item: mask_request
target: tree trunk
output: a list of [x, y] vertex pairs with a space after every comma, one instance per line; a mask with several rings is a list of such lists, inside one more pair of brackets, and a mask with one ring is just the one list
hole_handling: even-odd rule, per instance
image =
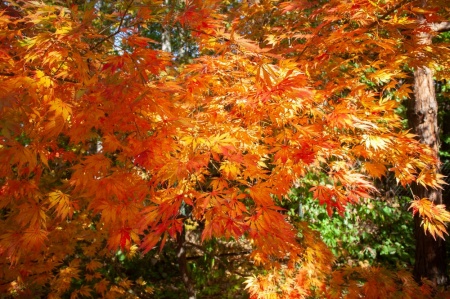
[[[408, 118], [410, 127], [413, 133], [417, 134], [420, 142], [426, 144], [432, 148], [437, 158], [438, 157], [439, 141], [439, 133], [437, 119], [438, 106], [436, 98], [432, 71], [428, 68], [424, 66], [416, 69], [414, 73], [414, 98], [410, 100], [410, 105], [408, 111]], [[429, 234], [426, 235], [422, 226], [420, 217], [415, 216], [414, 223], [414, 231], [416, 239], [416, 246], [414, 272], [413, 273], [416, 280], [420, 282], [421, 278], [427, 278], [436, 286], [446, 285], [448, 281], [447, 273], [445, 241], [439, 238], [435, 239]], [[427, 189], [420, 185], [415, 184], [411, 187], [414, 195], [420, 198], [428, 198], [436, 204], [442, 204], [442, 190]], [[434, 165], [435, 169], [439, 170], [439, 165]]]
[[[444, 138], [450, 138], [450, 99], [447, 98], [445, 104], [440, 106], [441, 112], [443, 109], [444, 116], [441, 120], [441, 128], [442, 132], [441, 136], [444, 136]], [[448, 209], [450, 206], [450, 185], [445, 185], [443, 192], [443, 201]], [[440, 150], [444, 152], [450, 153], [450, 142], [446, 142], [441, 144]], [[449, 157], [446, 157], [445, 173], [443, 170], [442, 173], [447, 176], [447, 180], [450, 175], [449, 162], [450, 164]], [[449, 237], [446, 242], [450, 244]]]
[[[438, 105], [436, 96], [432, 70], [425, 65], [419, 66], [414, 70], [414, 97], [410, 100], [410, 104], [408, 108], [408, 121], [413, 133], [417, 135], [420, 142], [429, 146], [434, 152], [435, 157], [438, 159], [437, 165], [429, 165], [437, 169], [435, 170], [440, 172], [439, 151]], [[421, 221], [420, 217], [416, 215], [414, 219], [414, 232], [416, 240], [415, 262], [413, 274], [416, 281], [420, 282], [422, 278], [426, 278], [431, 281], [435, 287], [447, 285], [448, 281], [446, 259], [446, 252], [445, 241], [438, 237], [436, 240], [429, 234], [425, 234], [424, 228], [421, 225]], [[418, 25], [424, 28], [428, 27], [429, 30], [418, 30], [417, 35], [413, 38], [419, 47], [432, 44], [432, 37], [431, 30], [440, 31], [446, 29], [448, 24], [446, 22], [438, 24], [430, 24], [423, 15], [418, 14]], [[427, 189], [420, 185], [414, 184], [411, 187], [413, 194], [419, 198], [427, 198], [435, 204], [443, 204], [442, 190], [438, 189], [434, 190], [430, 188]], [[427, 0], [421, 0], [421, 7], [427, 8]], [[415, 58], [419, 61], [423, 60], [425, 55], [420, 54]]]
[[[186, 251], [185, 230], [183, 225], [183, 229], [177, 236], [177, 246], [176, 253], [178, 260], [179, 267], [183, 282], [185, 286], [186, 290], [188, 294], [188, 299], [196, 299], [196, 294], [195, 287], [189, 272], [188, 264], [186, 256]], [[170, 28], [171, 30], [171, 24], [162, 24], [162, 50], [168, 52], [172, 52], [171, 39]], [[171, 4], [169, 0], [164, 0], [164, 4], [170, 12], [170, 6]], [[181, 215], [185, 216], [186, 211], [181, 211]], [[181, 208], [184, 209], [184, 206]]]
[[[442, 123], [441, 122], [442, 135], [445, 138], [450, 138], [450, 118], [449, 120], [450, 114], [450, 98], [446, 97], [445, 102], [441, 104], [440, 108], [444, 115], [445, 116], [441, 119]], [[450, 152], [450, 142], [446, 142], [441, 144], [441, 151]]]
[[176, 250], [179, 265], [180, 273], [181, 271], [182, 279], [189, 297], [187, 299], [196, 299], [196, 293], [194, 285], [191, 277], [190, 276], [186, 255], [185, 236], [185, 230], [183, 227], [183, 231], [177, 235], [177, 252]]
[[[162, 46], [162, 50], [168, 52], [172, 52], [171, 42], [170, 31], [170, 25], [164, 24], [162, 26], [162, 40], [161, 42]], [[170, 4], [169, 0], [165, 0], [164, 3], [164, 4], [170, 12]]]

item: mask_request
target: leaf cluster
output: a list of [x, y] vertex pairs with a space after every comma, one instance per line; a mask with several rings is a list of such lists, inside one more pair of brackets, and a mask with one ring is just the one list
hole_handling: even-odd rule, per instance
[[[2, 265], [2, 291], [12, 294], [48, 293], [54, 298], [70, 292], [74, 298], [95, 294], [109, 298], [125, 297], [134, 282], [125, 277], [109, 277], [103, 263], [117, 257], [118, 251], [149, 253], [182, 235], [184, 223], [190, 218], [201, 223], [203, 242], [213, 238], [246, 239], [253, 245], [250, 257], [255, 264], [283, 271], [288, 296], [306, 296], [311, 288], [322, 288], [329, 277], [333, 256], [317, 236], [305, 229], [303, 236], [276, 199], [286, 198], [291, 187], [309, 173], [326, 175], [326, 179], [310, 188], [314, 198], [327, 207], [330, 216], [335, 209], [342, 214], [349, 203], [359, 203], [377, 193], [373, 180], [390, 170], [402, 186], [415, 182], [437, 189], [443, 181], [432, 166], [438, 162], [432, 150], [403, 129], [401, 120], [395, 110], [409, 93], [404, 66], [416, 67], [420, 63], [437, 64], [449, 57], [448, 48], [441, 44], [433, 48], [408, 40], [427, 28], [413, 22], [418, 7], [394, 1], [352, 3], [348, 2], [262, 1], [252, 6], [242, 2], [239, 10], [225, 10], [221, 0], [190, 1], [180, 8], [169, 10], [159, 0], [75, 2], [2, 1], [0, 13], [0, 75], [2, 79], [0, 113], [0, 261]], [[198, 48], [198, 58], [178, 65], [171, 54], [159, 49], [144, 28], [167, 28], [171, 23], [189, 33]], [[426, 215], [428, 230], [441, 235], [443, 222], [449, 219], [439, 210]], [[432, 21], [447, 17], [447, 12], [431, 11]], [[272, 282], [262, 284], [278, 290], [280, 276], [274, 276]], [[249, 280], [250, 294], [258, 294], [256, 280]], [[369, 283], [376, 276], [363, 276]], [[349, 286], [349, 294], [360, 294]], [[290, 276], [302, 281], [297, 285]]]

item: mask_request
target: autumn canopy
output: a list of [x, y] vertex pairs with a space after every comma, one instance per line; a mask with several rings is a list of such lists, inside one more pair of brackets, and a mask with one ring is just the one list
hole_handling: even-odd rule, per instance
[[[298, 233], [303, 224], [292, 223], [277, 203], [277, 199], [286, 198], [291, 187], [309, 173], [325, 173], [327, 179], [311, 189], [316, 199], [330, 211], [343, 212], [346, 205], [377, 194], [373, 181], [391, 172], [403, 187], [414, 181], [429, 188], [440, 188], [441, 177], [436, 171], [436, 157], [432, 149], [420, 143], [407, 129], [397, 111], [403, 101], [412, 95], [409, 71], [423, 64], [434, 68], [438, 76], [447, 76], [449, 47], [421, 44], [416, 36], [431, 30], [429, 24], [443, 20], [450, 12], [440, 8], [447, 1], [430, 1], [426, 8], [420, 1], [236, 1], [185, 1], [172, 10], [167, 2], [148, 0], [123, 1], [2, 1], [0, 8], [0, 225], [0, 291], [37, 294], [49, 286], [55, 298], [64, 294], [82, 270], [92, 277], [75, 291], [78, 296], [107, 295], [127, 286], [103, 280], [98, 260], [118, 250], [147, 252], [182, 233], [184, 221], [191, 219], [202, 223], [202, 239], [219, 238], [249, 239], [253, 247], [251, 257], [256, 264], [280, 271], [278, 262], [289, 260], [282, 269], [297, 282], [284, 281], [283, 298], [301, 298], [313, 290], [327, 294], [340, 292], [336, 281], [334, 290], [326, 289], [322, 276], [331, 273], [332, 257], [322, 254], [312, 235], [305, 234], [301, 245]], [[182, 53], [169, 52], [146, 33], [159, 24], [162, 29], [176, 25], [187, 33], [195, 49], [190, 59], [181, 60]], [[450, 220], [442, 207], [418, 198], [413, 204], [414, 211], [424, 215], [424, 228], [437, 239], [445, 233], [444, 222]], [[249, 291], [256, 299], [265, 287], [254, 277], [249, 280]], [[88, 257], [92, 262], [83, 265], [75, 255]], [[426, 21], [418, 23], [418, 15], [426, 15]]]

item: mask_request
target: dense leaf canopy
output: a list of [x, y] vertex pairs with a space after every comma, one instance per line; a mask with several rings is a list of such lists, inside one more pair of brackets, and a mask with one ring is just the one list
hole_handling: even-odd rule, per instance
[[[323, 277], [331, 272], [332, 256], [312, 232], [299, 237], [302, 224], [293, 224], [275, 201], [285, 197], [292, 186], [308, 173], [326, 173], [328, 180], [311, 188], [314, 197], [330, 211], [344, 211], [345, 206], [377, 193], [372, 181], [391, 171], [401, 185], [415, 182], [438, 189], [442, 179], [436, 172], [436, 158], [431, 149], [421, 144], [406, 130], [396, 110], [412, 91], [407, 77], [410, 70], [420, 65], [431, 66], [439, 77], [448, 76], [449, 44], [427, 45], [420, 43], [420, 33], [436, 30], [433, 25], [448, 19], [449, 11], [447, 1], [430, 1], [425, 9], [416, 1], [243, 1], [188, 1], [173, 10], [160, 1], [136, 0], [131, 1], [2, 1], [0, 12], [0, 190], [0, 246], [2, 291], [39, 293], [47, 284], [56, 297], [64, 294], [85, 269], [87, 283], [74, 291], [75, 296], [89, 296], [93, 293], [113, 297], [127, 289], [127, 280], [108, 282], [103, 278], [99, 259], [120, 249], [145, 253], [182, 233], [184, 220], [190, 218], [203, 223], [202, 237], [248, 238], [254, 249], [250, 257], [257, 263], [277, 269], [277, 264], [285, 260], [284, 276], [248, 279], [250, 293], [256, 297], [271, 293], [291, 298], [306, 296], [315, 288], [331, 296], [342, 291], [337, 278], [328, 290]], [[144, 33], [156, 23], [185, 29], [196, 44], [194, 58], [182, 64], [171, 54], [159, 49], [158, 42]], [[415, 201], [413, 209], [424, 216], [424, 226], [431, 234], [442, 236], [449, 217], [443, 208], [423, 199]], [[375, 285], [387, 275], [379, 269], [362, 275], [370, 284], [363, 290], [380, 291]], [[81, 265], [76, 255], [90, 257], [90, 263]], [[418, 15], [425, 15], [425, 21], [418, 23]], [[405, 274], [399, 278], [409, 284]], [[338, 274], [351, 277], [351, 272]], [[385, 295], [365, 293], [373, 297]]]

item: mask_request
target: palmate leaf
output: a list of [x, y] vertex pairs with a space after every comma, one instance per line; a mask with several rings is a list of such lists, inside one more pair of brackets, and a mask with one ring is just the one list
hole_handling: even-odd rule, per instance
[[92, 291], [90, 287], [86, 285], [82, 285], [78, 290], [73, 291], [70, 298], [72, 299], [85, 298], [92, 298]]
[[386, 166], [382, 163], [372, 162], [365, 162], [364, 165], [365, 170], [366, 170], [369, 175], [376, 178], [380, 178], [385, 175], [386, 175], [387, 171], [387, 170]]
[[[95, 0], [80, 6], [60, 2], [25, 1], [23, 7], [12, 1], [2, 1], [0, 16], [0, 97], [0, 137], [0, 207], [7, 212], [1, 216], [0, 255], [24, 268], [30, 266], [33, 275], [25, 275], [12, 266], [10, 270], [14, 284], [24, 279], [23, 288], [34, 285], [32, 276], [42, 270], [47, 277], [38, 283], [58, 297], [70, 291], [73, 298], [95, 296], [92, 290], [109, 299], [136, 293], [130, 280], [111, 278], [102, 265], [119, 249], [133, 251], [140, 245], [143, 252], [172, 243], [168, 241], [182, 233], [187, 209], [202, 226], [202, 237], [249, 238], [254, 249], [251, 255], [255, 262], [267, 267], [269, 275], [248, 281], [252, 298], [333, 298], [327, 288], [328, 281], [339, 290], [334, 297], [385, 297], [392, 289], [376, 269], [368, 271], [360, 267], [354, 275], [363, 280], [350, 281], [345, 274], [336, 275], [330, 271], [334, 258], [321, 241], [304, 227], [295, 227], [285, 211], [275, 205], [284, 198], [294, 183], [311, 173], [326, 173], [327, 178], [311, 190], [315, 198], [327, 205], [330, 215], [335, 208], [342, 213], [347, 202], [358, 203], [360, 197], [369, 197], [375, 190], [361, 173], [380, 178], [389, 166], [403, 185], [413, 181], [438, 189], [443, 178], [426, 169], [435, 162], [432, 154], [402, 131], [402, 123], [395, 110], [400, 104], [396, 97], [407, 97], [412, 90], [405, 82], [405, 65], [416, 67], [415, 55], [410, 55], [414, 22], [407, 5], [397, 7], [398, 1], [327, 1], [326, 5], [318, 1], [297, 0], [281, 1], [233, 1], [233, 9], [224, 9], [229, 1], [193, 0], [172, 9], [159, 1], [118, 1], [97, 5]], [[179, 58], [155, 49], [154, 41], [143, 35], [150, 24], [157, 28], [178, 28], [191, 33], [199, 57], [179, 65]], [[448, 219], [442, 208], [416, 203], [413, 207], [423, 214], [423, 227], [434, 236], [445, 234], [445, 224]], [[449, 51], [446, 45], [426, 49], [444, 64]], [[424, 9], [413, 13], [427, 13], [427, 20], [437, 20], [434, 10]], [[52, 264], [41, 267], [49, 259]]]
[[49, 206], [48, 208], [50, 209], [54, 208], [57, 216], [58, 217], [63, 220], [67, 217], [72, 218], [74, 211], [75, 211], [79, 209], [77, 202], [70, 199], [70, 195], [66, 194], [59, 190], [58, 190], [51, 192], [48, 194]]
[[46, 230], [38, 228], [31, 228], [24, 231], [21, 240], [21, 245], [25, 247], [26, 248], [30, 248], [34, 250], [40, 250], [44, 243], [48, 238], [47, 237], [48, 233]]
[[53, 111], [57, 117], [60, 116], [65, 121], [67, 121], [72, 113], [72, 110], [71, 105], [68, 104], [59, 99], [55, 99], [50, 103], [50, 107], [49, 111]]
[[94, 285], [94, 288], [98, 294], [103, 295], [104, 295], [108, 288], [109, 282], [104, 278], [98, 282]]
[[439, 173], [437, 173], [436, 169], [432, 168], [428, 168], [430, 169], [424, 169], [417, 177], [416, 182], [420, 184], [425, 187], [429, 186], [432, 188], [439, 189], [443, 189], [442, 185], [443, 186], [448, 184], [444, 181], [445, 176]]
[[446, 228], [447, 224], [450, 220], [450, 212], [446, 211], [445, 205], [440, 204], [436, 205], [428, 199], [424, 198], [420, 199], [416, 198], [417, 199], [413, 200], [409, 208], [413, 210], [413, 215], [418, 214], [422, 219], [421, 225], [422, 225], [425, 232], [429, 232], [435, 240], [437, 234], [440, 238], [444, 239], [444, 234], [449, 235]]

